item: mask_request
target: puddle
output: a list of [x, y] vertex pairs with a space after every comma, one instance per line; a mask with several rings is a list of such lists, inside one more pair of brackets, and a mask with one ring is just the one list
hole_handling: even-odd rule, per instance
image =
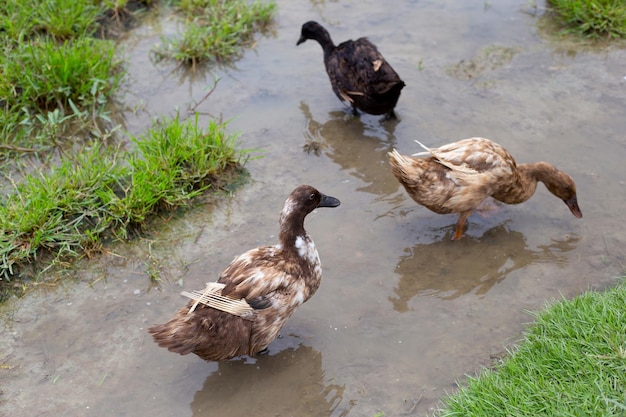
[[[242, 148], [264, 148], [263, 157], [247, 163], [253, 180], [230, 197], [176, 215], [150, 236], [133, 244], [116, 246], [97, 260], [79, 262], [68, 274], [77, 278], [63, 287], [39, 291], [2, 307], [3, 327], [0, 339], [0, 415], [180, 416], [324, 416], [425, 415], [432, 412], [442, 396], [457, 389], [455, 382], [489, 364], [519, 338], [524, 325], [533, 319], [526, 311], [540, 309], [549, 301], [612, 285], [624, 270], [626, 182], [622, 171], [626, 142], [626, 75], [624, 50], [564, 52], [537, 34], [537, 19], [515, 1], [469, 3], [450, 1], [405, 2], [391, 9], [386, 3], [351, 1], [317, 2], [278, 1], [279, 21], [275, 37], [258, 39], [257, 47], [231, 66], [187, 77], [166, 64], [152, 65], [148, 52], [162, 33], [176, 33], [175, 23], [166, 15], [135, 30], [126, 43], [130, 75], [126, 105], [138, 111], [126, 113], [126, 127], [133, 135], [144, 131], [152, 116], [169, 114], [201, 100], [219, 76], [219, 86], [197, 110], [230, 121], [229, 130], [241, 133]], [[265, 356], [209, 364], [194, 356], [178, 356], [154, 345], [145, 328], [168, 319], [185, 301], [179, 291], [203, 288], [237, 255], [252, 247], [276, 242], [279, 211], [288, 192], [305, 182], [343, 201], [337, 210], [316, 210], [305, 224], [318, 246], [325, 276], [317, 294], [297, 311]], [[490, 137], [509, 149], [519, 162], [549, 160], [576, 180], [583, 217], [580, 221], [541, 185], [532, 200], [518, 206], [503, 206], [485, 216], [473, 215], [462, 241], [450, 242], [457, 217], [437, 215], [413, 203], [390, 172], [385, 154], [394, 147], [405, 154], [420, 150], [414, 139], [432, 146], [472, 136]], [[373, 115], [356, 118], [334, 97], [323, 67], [321, 48], [312, 42], [295, 47], [302, 23], [313, 18], [325, 24], [336, 42], [367, 34], [407, 83], [396, 109], [399, 121], [383, 121]], [[479, 82], [449, 75], [446, 69], [474, 60], [494, 45], [514, 53], [480, 71]], [[161, 281], [153, 283], [146, 274], [156, 270]]]

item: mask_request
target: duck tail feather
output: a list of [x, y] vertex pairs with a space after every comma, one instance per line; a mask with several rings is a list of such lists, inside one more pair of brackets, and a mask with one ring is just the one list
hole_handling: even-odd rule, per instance
[[418, 140], [415, 140], [415, 142], [419, 144], [425, 151], [412, 154], [412, 156], [431, 156], [432, 154], [432, 153], [431, 149], [426, 146]]
[[[196, 348], [196, 344], [192, 343], [193, 339], [192, 335], [188, 334], [188, 329], [182, 329], [178, 328], [177, 323], [173, 320], [167, 323], [150, 327], [148, 331], [152, 336], [155, 342], [158, 345], [178, 354], [185, 355], [193, 352]], [[179, 334], [181, 333], [186, 333], [183, 335]]]

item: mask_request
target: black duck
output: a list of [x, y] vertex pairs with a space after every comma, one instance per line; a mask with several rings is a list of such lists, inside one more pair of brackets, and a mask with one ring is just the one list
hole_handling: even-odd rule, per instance
[[340, 100], [350, 103], [354, 114], [358, 115], [357, 109], [373, 115], [385, 114], [387, 118], [396, 118], [394, 109], [405, 84], [396, 72], [377, 49], [375, 45], [363, 36], [355, 41], [349, 40], [335, 46], [327, 30], [314, 20], [302, 24], [301, 35], [297, 43], [299, 45], [309, 39], [316, 40], [322, 47], [324, 54], [324, 63], [334, 92]]

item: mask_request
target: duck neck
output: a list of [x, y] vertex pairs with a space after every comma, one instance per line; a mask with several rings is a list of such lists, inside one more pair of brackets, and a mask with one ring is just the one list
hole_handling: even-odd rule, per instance
[[329, 34], [325, 29], [316, 34], [315, 40], [320, 44], [323, 50], [325, 58], [331, 55], [333, 51], [334, 51], [336, 47]]
[[518, 204], [527, 201], [534, 193], [537, 187], [536, 164], [519, 164], [515, 170], [515, 180], [507, 187], [503, 187], [499, 192], [492, 195], [492, 197], [499, 201], [509, 204]]
[[535, 163], [518, 164], [517, 168], [518, 178], [512, 189], [508, 191], [507, 196], [501, 196], [504, 198], [496, 198], [499, 200], [509, 204], [517, 204], [527, 201], [535, 193], [538, 180], [547, 185], [552, 183], [558, 171], [553, 165], [545, 162], [537, 162]]
[[298, 237], [303, 238], [307, 235], [307, 233], [304, 228], [304, 218], [296, 214], [298, 213], [291, 213], [290, 215], [281, 217], [280, 222], [279, 240], [283, 248], [284, 249], [290, 251], [298, 251], [296, 244]]

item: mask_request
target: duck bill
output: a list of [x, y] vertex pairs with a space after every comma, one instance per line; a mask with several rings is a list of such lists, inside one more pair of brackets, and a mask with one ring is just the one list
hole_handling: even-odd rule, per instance
[[563, 200], [568, 207], [573, 215], [577, 218], [582, 218], [583, 216], [579, 206], [578, 205], [576, 196], [574, 196], [567, 200]]
[[322, 194], [321, 196], [321, 200], [318, 206], [319, 207], [336, 207], [340, 205], [340, 201], [336, 198], [331, 196], [329, 196]]
[[301, 36], [297, 42], [296, 46], [300, 45], [300, 44], [305, 42], [306, 40], [307, 39], [303, 36]]

